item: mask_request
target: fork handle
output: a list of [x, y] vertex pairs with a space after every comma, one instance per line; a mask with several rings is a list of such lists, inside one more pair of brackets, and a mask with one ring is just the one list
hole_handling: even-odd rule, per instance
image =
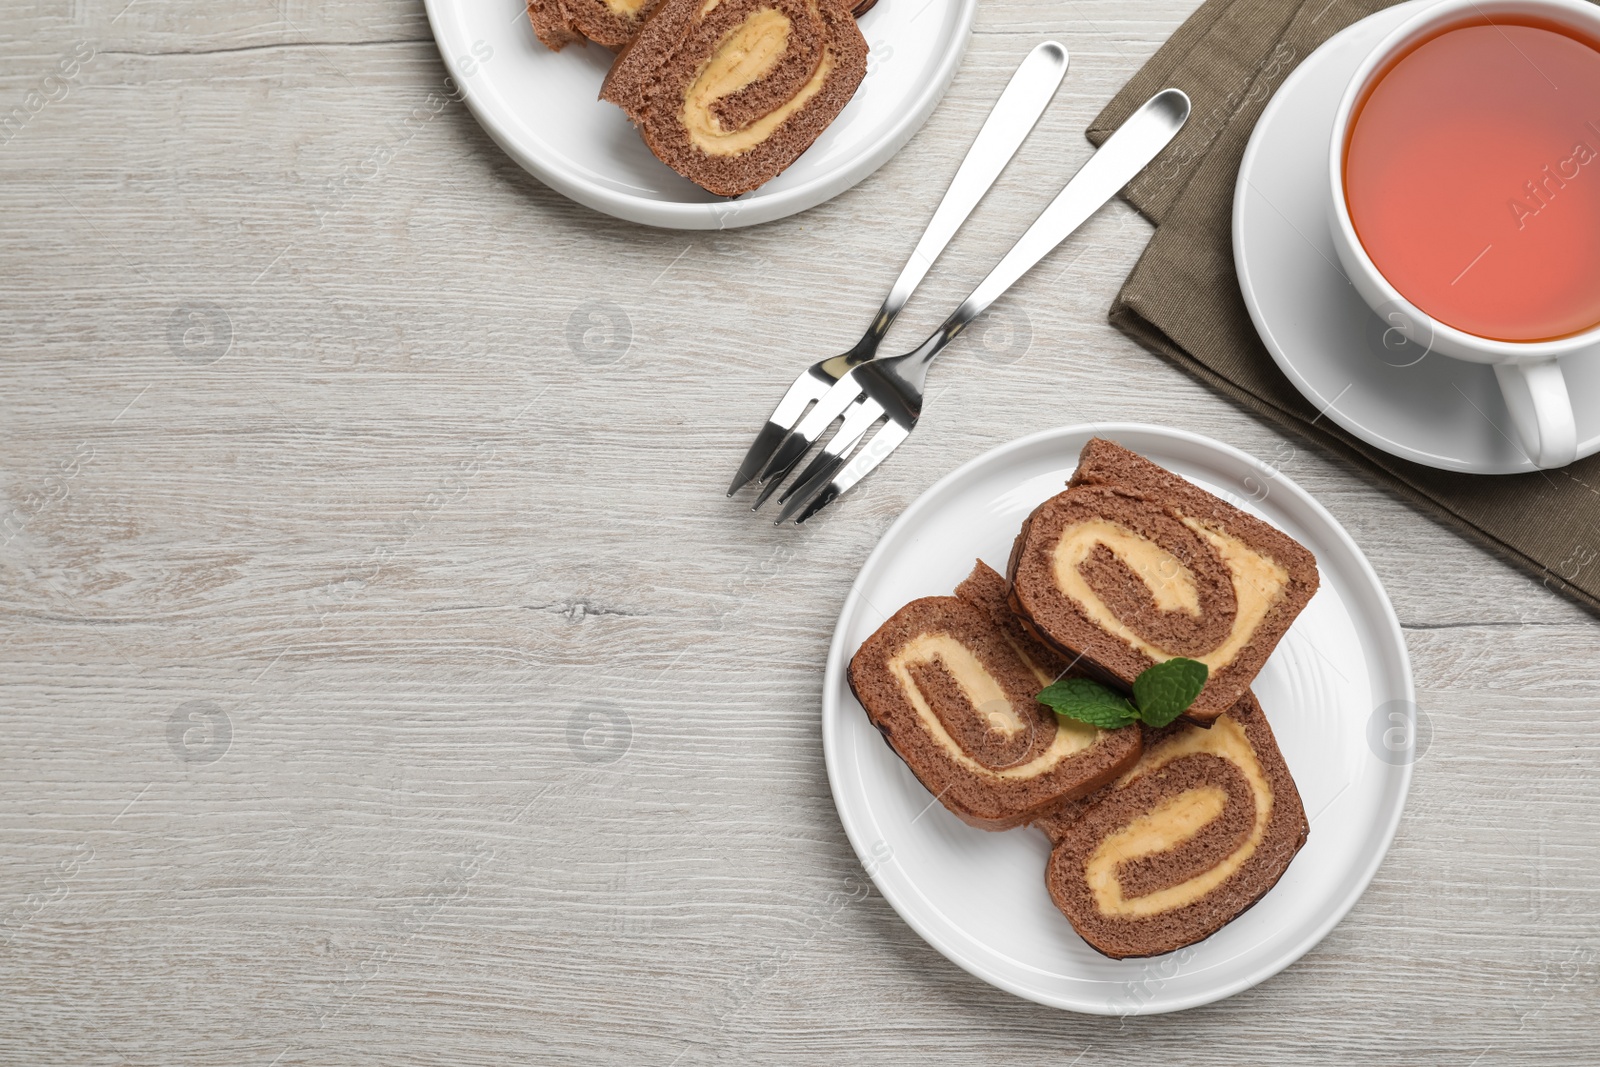
[[1130, 181], [1161, 152], [1183, 126], [1190, 112], [1190, 100], [1180, 89], [1168, 88], [1157, 93], [1119, 127], [1080, 169], [995, 268], [912, 356], [907, 374], [923, 373], [941, 350], [969, 324]]
[[865, 349], [868, 359], [904, 305], [958, 230], [995, 181], [1036, 124], [1067, 72], [1070, 57], [1065, 46], [1048, 40], [1036, 46], [1021, 63], [985, 121], [922, 236], [873, 321], [858, 350]]

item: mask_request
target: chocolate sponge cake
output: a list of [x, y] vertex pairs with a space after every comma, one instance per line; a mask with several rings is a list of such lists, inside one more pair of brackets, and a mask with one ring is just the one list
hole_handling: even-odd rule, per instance
[[1008, 600], [1009, 590], [1005, 578], [979, 559], [970, 575], [956, 587], [955, 594], [982, 610], [1000, 631], [1002, 635], [1038, 678], [1042, 688], [1066, 674], [1071, 666], [1070, 662], [1029, 633], [1012, 611]]
[[589, 39], [614, 50], [626, 45], [637, 34], [655, 0], [527, 0], [527, 12], [537, 37], [548, 48], [558, 51], [568, 44]]
[[733, 197], [761, 186], [793, 163], [843, 110], [865, 75], [867, 44], [843, 0], [662, 0], [612, 66], [600, 94], [626, 111], [655, 155], [685, 177], [715, 194]]
[[1143, 755], [1130, 771], [1094, 796], [1039, 820], [1055, 844], [1046, 869], [1046, 887], [1058, 907], [1090, 946], [1112, 958], [1143, 957], [1174, 951], [1211, 935], [1258, 901], [1280, 878], [1307, 837], [1308, 825], [1300, 797], [1258, 703], [1248, 692], [1207, 730], [1182, 721], [1146, 733]]
[[1093, 438], [1082, 450], [1079, 466], [1066, 491], [1041, 504], [1023, 525], [1008, 565], [1011, 606], [1030, 631], [1064, 655], [1080, 655], [1091, 671], [1126, 688], [1153, 663], [1180, 656], [1204, 662], [1210, 671], [1204, 688], [1184, 716], [1207, 725], [1242, 698], [1274, 648], [1319, 586], [1316, 562], [1310, 552], [1283, 533], [1113, 442]]
[[968, 823], [996, 831], [1019, 825], [1066, 800], [1093, 792], [1129, 768], [1139, 756], [1142, 738], [1136, 725], [1109, 732], [1058, 717], [1033, 698], [1051, 678], [1047, 668], [1028, 662], [986, 610], [962, 597], [928, 597], [904, 606], [860, 646], [848, 670], [849, 684], [874, 725], [922, 783], [946, 807]]

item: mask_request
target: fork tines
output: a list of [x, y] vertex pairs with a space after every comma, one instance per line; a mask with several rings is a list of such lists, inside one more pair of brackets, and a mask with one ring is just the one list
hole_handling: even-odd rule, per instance
[[[851, 488], [874, 469], [909, 436], [910, 428], [891, 419], [883, 424], [866, 444], [852, 458], [840, 457], [836, 463], [829, 463], [804, 483], [797, 483], [789, 502], [783, 509], [776, 522], [781, 523], [792, 518], [798, 524], [805, 522]], [[854, 440], [845, 451], [854, 445]]]

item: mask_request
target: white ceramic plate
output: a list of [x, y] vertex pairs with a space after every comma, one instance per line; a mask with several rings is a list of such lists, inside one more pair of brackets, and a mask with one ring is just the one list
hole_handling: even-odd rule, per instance
[[977, 0], [883, 0], [859, 22], [870, 47], [867, 76], [847, 107], [821, 137], [781, 176], [734, 201], [712, 195], [677, 175], [652, 155], [621, 110], [596, 98], [613, 54], [598, 45], [571, 45], [553, 54], [535, 38], [522, 0], [425, 0], [430, 24], [442, 55], [474, 115], [507, 154], [545, 184], [576, 201], [616, 217], [655, 226], [688, 229], [740, 227], [775, 220], [816, 205], [844, 191], [880, 167], [922, 126], [949, 85], [967, 45]]
[[[1412, 771], [1405, 736], [1385, 737], [1414, 712], [1412, 680], [1404, 641], [1388, 599], [1362, 553], [1332, 517], [1287, 477], [1237, 450], [1192, 433], [1138, 424], [1099, 424], [1055, 429], [1002, 446], [962, 466], [927, 491], [891, 526], [864, 565], [846, 601], [830, 649], [823, 694], [823, 737], [831, 788], [847, 835], [879, 889], [906, 922], [946, 957], [985, 981], [1038, 1003], [1090, 1013], [1125, 1015], [1176, 1011], [1227, 997], [1276, 973], [1314, 946], [1354, 905], [1384, 857], [1401, 815]], [[1285, 530], [1316, 554], [1322, 586], [1270, 658], [1254, 687], [1298, 786], [1311, 824], [1308, 841], [1279, 883], [1258, 904], [1207, 940], [1180, 952], [1144, 960], [1113, 961], [1092, 950], [1054, 907], [1044, 886], [1047, 838], [1029, 827], [994, 833], [970, 827], [938, 805], [876, 732], [848, 688], [844, 672], [854, 651], [889, 615], [915, 597], [949, 594], [978, 558], [1003, 569], [1014, 534], [1032, 508], [1064, 487], [1083, 444], [1095, 434], [1115, 440]]]
[[[1402, 458], [1442, 469], [1481, 474], [1529, 473], [1537, 468], [1521, 447], [1490, 366], [1453, 359], [1402, 341], [1362, 300], [1340, 270], [1329, 233], [1326, 164], [1334, 114], [1345, 87], [1363, 58], [1388, 32], [1431, 0], [1413, 0], [1373, 15], [1343, 30], [1306, 58], [1286, 80], [1262, 114], [1243, 157], [1234, 200], [1233, 241], [1237, 271], [1245, 303], [1270, 354], [1293, 383], [1325, 416], [1366, 442]], [[1600, 355], [1586, 354], [1561, 360], [1577, 416], [1580, 458], [1600, 452]]]

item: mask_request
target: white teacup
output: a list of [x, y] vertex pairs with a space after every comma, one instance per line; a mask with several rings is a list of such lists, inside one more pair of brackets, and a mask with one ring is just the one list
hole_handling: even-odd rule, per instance
[[1436, 320], [1416, 307], [1381, 274], [1360, 242], [1350, 218], [1343, 182], [1344, 156], [1352, 114], [1370, 86], [1395, 56], [1447, 29], [1504, 16], [1510, 21], [1534, 20], [1568, 27], [1587, 40], [1600, 42], [1600, 6], [1585, 0], [1442, 0], [1411, 17], [1380, 41], [1352, 76], [1336, 113], [1329, 151], [1330, 222], [1334, 248], [1351, 283], [1369, 305], [1409, 341], [1451, 357], [1493, 365], [1517, 432], [1531, 459], [1541, 468], [1559, 468], [1575, 460], [1577, 437], [1574, 410], [1557, 357], [1600, 349], [1600, 326], [1555, 340], [1521, 342], [1496, 340], [1473, 335]]

